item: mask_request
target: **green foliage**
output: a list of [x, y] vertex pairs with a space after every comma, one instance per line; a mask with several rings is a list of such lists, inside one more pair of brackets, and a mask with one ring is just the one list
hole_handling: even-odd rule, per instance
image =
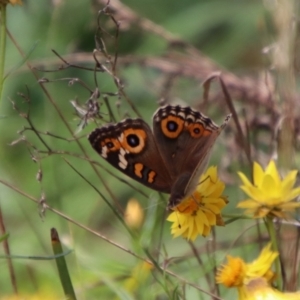
[[[220, 124], [229, 110], [220, 92], [220, 86], [217, 80], [211, 85], [212, 96], [207, 103], [203, 102], [201, 84], [213, 71], [222, 70], [225, 74], [259, 72], [267, 67], [261, 53], [271, 30], [264, 24], [271, 15], [261, 1], [214, 0], [166, 1], [123, 1], [120, 5], [128, 5], [127, 9], [115, 9], [113, 16], [120, 25], [120, 31], [109, 16], [98, 13], [104, 6], [101, 1], [71, 0], [64, 1], [28, 0], [21, 6], [7, 6], [7, 28], [16, 42], [7, 37], [5, 69], [6, 79], [0, 103], [0, 206], [6, 230], [0, 233], [1, 245], [8, 231], [10, 253], [0, 252], [6, 255], [51, 256], [50, 228], [55, 227], [60, 234], [61, 242], [75, 252], [65, 257], [77, 299], [212, 299], [203, 291], [213, 291], [215, 267], [221, 263], [228, 251], [235, 251], [237, 255], [247, 254], [252, 260], [256, 257], [251, 254], [262, 237], [252, 220], [239, 220], [214, 230], [214, 239], [199, 237], [194, 244], [201, 261], [197, 258], [190, 243], [181, 238], [172, 239], [168, 222], [165, 223], [167, 196], [152, 191], [131, 180], [110, 166], [94, 152], [86, 137], [96, 127], [109, 121], [112, 114], [117, 122], [126, 117], [141, 117], [151, 125], [151, 117], [161, 101], [190, 105], [202, 110]], [[243, 197], [236, 174], [236, 170], [249, 169], [235, 126], [231, 125], [229, 135], [220, 136], [212, 156], [211, 164], [217, 165], [227, 184], [226, 193], [230, 202], [224, 213], [236, 214], [240, 212], [235, 205]], [[18, 292], [32, 294], [50, 287], [62, 299], [63, 293], [54, 261], [12, 260]], [[130, 198], [138, 199], [145, 215], [144, 223], [137, 228], [129, 229], [115, 211], [122, 214]], [[76, 100], [81, 109], [99, 88], [100, 119], [90, 118], [85, 127], [79, 128], [82, 120], [70, 102]], [[247, 106], [250, 102], [243, 87], [231, 88], [241, 78], [232, 76], [236, 79], [229, 88], [233, 95], [236, 109], [246, 125], [245, 110], [252, 119], [259, 108]], [[154, 261], [154, 266], [142, 279], [133, 290], [126, 289], [126, 280], [138, 277], [132, 270], [142, 262], [141, 258]], [[101, 64], [112, 72], [111, 62], [117, 56], [115, 76], [97, 68], [93, 53], [96, 47], [95, 36], [106, 45], [108, 55], [95, 55]], [[0, 279], [0, 296], [14, 293], [10, 271], [3, 258]], [[254, 138], [250, 136], [254, 159], [272, 155], [272, 146], [255, 148]], [[223, 299], [234, 299], [233, 292], [220, 288]], [[43, 200], [50, 206], [43, 217]], [[265, 113], [270, 108], [262, 104], [260, 112]], [[250, 239], [253, 243], [243, 248], [244, 241]], [[211, 62], [215, 68], [203, 68]], [[69, 63], [68, 67], [57, 55]], [[131, 13], [138, 18], [133, 22]], [[36, 181], [37, 174], [43, 175]], [[104, 198], [114, 207], [107, 205]], [[247, 237], [243, 241], [242, 233]]]

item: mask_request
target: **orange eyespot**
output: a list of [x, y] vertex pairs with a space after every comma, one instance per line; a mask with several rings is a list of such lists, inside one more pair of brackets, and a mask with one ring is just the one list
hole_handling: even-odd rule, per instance
[[120, 144], [118, 140], [113, 138], [107, 138], [103, 140], [100, 145], [102, 147], [100, 148], [106, 147], [108, 152], [112, 151], [115, 152], [113, 151], [118, 151], [120, 148]]
[[130, 153], [138, 153], [142, 152], [145, 147], [146, 143], [146, 132], [142, 129], [133, 129], [131, 128], [124, 131], [119, 138], [119, 140], [123, 148]]
[[179, 117], [178, 117], [171, 115], [162, 120], [161, 125], [162, 133], [163, 131], [164, 135], [168, 137], [173, 139], [178, 137], [181, 132], [182, 132], [184, 124], [184, 120]]
[[198, 138], [202, 136], [207, 136], [211, 134], [211, 131], [204, 128], [203, 124], [199, 123], [192, 123], [187, 126], [187, 130], [188, 130], [192, 138]]

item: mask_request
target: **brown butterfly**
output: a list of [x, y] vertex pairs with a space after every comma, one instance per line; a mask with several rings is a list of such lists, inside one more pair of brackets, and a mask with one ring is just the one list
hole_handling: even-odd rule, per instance
[[118, 123], [95, 129], [89, 136], [89, 140], [93, 148], [106, 160], [116, 168], [137, 181], [154, 190], [170, 194], [168, 207], [173, 208], [178, 204], [186, 197], [191, 195], [198, 185], [200, 176], [206, 169], [209, 159], [211, 150], [217, 138], [230, 119], [231, 115], [227, 116], [224, 122], [221, 126], [217, 126], [212, 120], [201, 113], [189, 107], [175, 106], [168, 105], [158, 109], [153, 116], [153, 132], [145, 121], [141, 119], [126, 119]]

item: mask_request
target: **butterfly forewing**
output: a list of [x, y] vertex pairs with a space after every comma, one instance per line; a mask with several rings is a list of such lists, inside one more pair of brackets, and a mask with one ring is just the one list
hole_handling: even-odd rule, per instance
[[119, 123], [95, 129], [89, 136], [89, 140], [94, 149], [105, 159], [112, 165], [127, 175], [145, 185], [155, 190], [162, 192], [170, 193], [172, 184], [171, 178], [158, 150], [152, 132], [147, 123], [140, 119], [127, 119]]

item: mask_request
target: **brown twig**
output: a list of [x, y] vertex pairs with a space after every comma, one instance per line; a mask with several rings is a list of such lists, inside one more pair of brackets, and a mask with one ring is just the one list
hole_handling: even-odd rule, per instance
[[[14, 268], [12, 263], [12, 259], [8, 256], [10, 256], [10, 249], [9, 244], [7, 238], [3, 240], [3, 245], [4, 251], [7, 256], [7, 261], [10, 277], [11, 284], [15, 294], [17, 295], [18, 293], [17, 282], [15, 273]], [[2, 235], [6, 234], [6, 232], [4, 220], [1, 207], [0, 208], [0, 231]]]
[[[66, 128], [67, 128], [68, 132], [75, 138], [73, 131], [65, 117], [52, 97], [43, 83], [39, 82], [41, 88], [45, 94], [48, 100], [53, 107]], [[107, 191], [114, 202], [115, 202], [116, 206], [119, 206], [118, 202], [115, 196], [110, 189], [106, 183], [103, 177], [97, 169], [93, 164], [90, 164], [91, 167], [96, 174]], [[18, 50], [22, 57], [25, 57], [25, 54], [9, 31], [7, 31], [7, 33], [13, 43]], [[88, 155], [85, 149], [79, 140], [75, 140], [76, 143], [84, 155], [84, 156], [88, 158]], [[38, 82], [38, 76], [36, 72], [32, 67], [28, 61], [26, 64], [31, 71], [34, 76], [37, 80]]]

